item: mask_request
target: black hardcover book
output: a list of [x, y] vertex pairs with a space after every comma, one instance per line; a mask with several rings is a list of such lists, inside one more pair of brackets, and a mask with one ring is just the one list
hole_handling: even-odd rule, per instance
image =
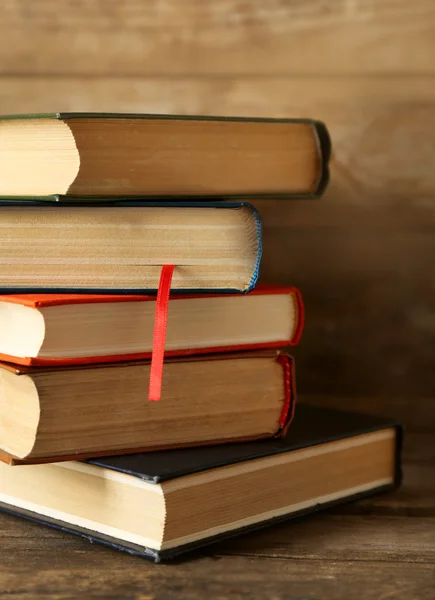
[[194, 548], [272, 523], [394, 488], [399, 485], [401, 477], [400, 463], [402, 428], [397, 422], [370, 416], [300, 404], [292, 426], [284, 439], [277, 440], [93, 459], [84, 463], [74, 462], [11, 468], [0, 464], [0, 509], [155, 561], [167, 560]]

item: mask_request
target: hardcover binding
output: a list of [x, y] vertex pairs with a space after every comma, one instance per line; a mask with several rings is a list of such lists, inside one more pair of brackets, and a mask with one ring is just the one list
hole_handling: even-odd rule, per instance
[[[252, 214], [255, 222], [257, 237], [257, 256], [251, 280], [246, 290], [235, 289], [203, 288], [196, 289], [188, 288], [178, 288], [172, 293], [208, 293], [213, 294], [248, 293], [254, 289], [258, 281], [262, 254], [262, 223], [259, 213], [255, 207], [246, 202], [204, 202], [202, 198], [200, 202], [184, 201], [175, 202], [169, 201], [155, 202], [147, 200], [126, 198], [124, 202], [118, 198], [104, 202], [95, 203], [88, 201], [79, 204], [70, 201], [68, 196], [68, 202], [56, 203], [56, 208], [71, 207], [80, 208], [88, 206], [93, 208], [118, 206], [123, 207], [137, 207], [150, 208], [157, 207], [161, 208], [170, 207], [186, 208], [235, 209], [248, 208]], [[0, 294], [48, 294], [52, 293], [59, 294], [119, 294], [134, 295], [153, 294], [157, 293], [157, 288], [133, 288], [129, 289], [115, 288], [72, 288], [12, 287], [0, 288]], [[16, 201], [12, 202], [0, 197], [0, 206], [18, 206], [47, 207], [47, 202], [41, 201]]]
[[[305, 123], [312, 126], [318, 145], [321, 168], [316, 191], [312, 193], [300, 194], [271, 194], [267, 193], [261, 194], [242, 194], [221, 196], [207, 195], [211, 200], [240, 199], [246, 198], [257, 199], [289, 199], [318, 198], [323, 194], [329, 182], [329, 162], [331, 155], [331, 139], [326, 126], [322, 121], [303, 118], [281, 118], [243, 117], [232, 117], [197, 115], [170, 115], [126, 113], [76, 113], [59, 112], [55, 113], [36, 113], [13, 115], [0, 115], [0, 120], [21, 119], [45, 119], [49, 118], [61, 120], [67, 120], [85, 118], [106, 118], [127, 119], [211, 121], [259, 122], [294, 123]], [[48, 196], [17, 196], [9, 199], [11, 203], [16, 203], [15, 198], [27, 199], [27, 201], [56, 202], [89, 200], [102, 198], [98, 196], [80, 196], [55, 194]], [[192, 201], [201, 200], [196, 196], [183, 196], [183, 199]], [[147, 196], [149, 200], [162, 198], [162, 196]], [[163, 197], [176, 199], [176, 196], [165, 196]], [[136, 196], [130, 196], [125, 199], [130, 200]], [[7, 197], [0, 197], [7, 202]]]
[[285, 515], [280, 516], [227, 532], [171, 549], [159, 550], [122, 541], [93, 531], [78, 527], [72, 528], [69, 524], [20, 508], [16, 508], [0, 502], [0, 511], [14, 516], [18, 516], [27, 520], [50, 527], [65, 533], [69, 533], [85, 539], [91, 543], [98, 543], [116, 550], [128, 553], [151, 561], [155, 563], [170, 561], [177, 558], [186, 553], [196, 551], [216, 543], [256, 531], [260, 531], [265, 528], [288, 521], [300, 519], [301, 517], [366, 498], [397, 489], [399, 484], [384, 486], [339, 499], [320, 504]]
[[[279, 418], [279, 425], [276, 432], [271, 435], [267, 433], [254, 436], [247, 436], [232, 438], [210, 440], [188, 443], [139, 447], [126, 450], [110, 450], [98, 452], [84, 453], [23, 459], [14, 456], [0, 449], [0, 460], [12, 466], [19, 465], [41, 464], [74, 460], [85, 460], [91, 458], [160, 451], [181, 448], [199, 447], [262, 440], [273, 438], [280, 438], [284, 436], [295, 414], [296, 392], [294, 360], [289, 354], [276, 352], [276, 359], [283, 369], [284, 402], [281, 414]], [[2, 368], [9, 370], [19, 376], [28, 373], [31, 369], [18, 367], [10, 364], [2, 364]], [[212, 360], [217, 358], [212, 356], [204, 356], [201, 360]], [[257, 356], [270, 356], [270, 352], [257, 354]], [[223, 355], [219, 358], [223, 360], [229, 357]], [[186, 356], [186, 361], [193, 360]], [[87, 369], [86, 365], [79, 368]], [[246, 357], [249, 353], [243, 353]]]
[[[241, 444], [229, 444], [204, 448], [200, 454], [193, 448], [181, 449], [175, 453], [167, 451], [151, 454], [122, 455], [86, 460], [89, 464], [133, 476], [153, 484], [158, 484], [178, 478], [216, 468], [264, 458], [273, 455], [299, 450], [328, 442], [333, 442], [386, 429], [395, 428], [397, 449], [402, 447], [402, 425], [396, 421], [369, 415], [321, 407], [300, 402], [293, 422], [286, 436], [279, 439], [271, 439], [267, 441], [254, 441]], [[401, 479], [400, 466], [400, 454], [398, 454], [395, 481], [399, 483]]]
[[[300, 340], [304, 326], [304, 307], [301, 293], [297, 288], [286, 286], [273, 286], [261, 284], [249, 293], [253, 295], [292, 295], [296, 301], [297, 309], [296, 326], [289, 339], [258, 343], [226, 346], [207, 347], [190, 349], [165, 351], [165, 357], [176, 357], [250, 350], [275, 349], [297, 345]], [[71, 304], [154, 301], [157, 298], [153, 295], [142, 296], [86, 295], [75, 294], [71, 295], [43, 294], [27, 295], [8, 295], [0, 297], [0, 301], [5, 301], [16, 304], [21, 304], [35, 309], [53, 306], [58, 306]], [[0, 353], [0, 361], [10, 362], [24, 366], [62, 366], [118, 362], [141, 360], [151, 358], [152, 352], [97, 356], [81, 358], [49, 359], [45, 358], [23, 358]], [[216, 294], [171, 294], [170, 302], [182, 299], [213, 298]]]
[[395, 481], [391, 484], [385, 485], [349, 496], [323, 503], [285, 515], [280, 516], [227, 532], [171, 549], [161, 551], [123, 541], [79, 527], [73, 527], [66, 523], [42, 516], [30, 511], [8, 505], [0, 502], [0, 511], [32, 521], [68, 533], [87, 539], [91, 543], [96, 542], [117, 550], [123, 551], [136, 556], [150, 560], [157, 563], [174, 559], [187, 552], [193, 551], [220, 541], [225, 540], [254, 531], [260, 530], [272, 525], [296, 519], [306, 515], [361, 499], [371, 497], [383, 492], [395, 490], [400, 486], [402, 477], [401, 462], [403, 430], [400, 424], [396, 424]]
[[[40, 308], [73, 304], [100, 303], [150, 301], [156, 298], [155, 294], [128, 295], [106, 294], [104, 296], [93, 294], [84, 295], [80, 294], [32, 293], [34, 294], [11, 294], [0, 296], [1, 301], [24, 305], [33, 308]], [[297, 298], [298, 305], [303, 309], [300, 289], [286, 285], [275, 285], [260, 283], [248, 295], [273, 295], [294, 294]], [[199, 294], [189, 293], [173, 294], [171, 300], [183, 299], [210, 298], [216, 297], [214, 293]], [[236, 293], [232, 295], [240, 296], [242, 293]]]

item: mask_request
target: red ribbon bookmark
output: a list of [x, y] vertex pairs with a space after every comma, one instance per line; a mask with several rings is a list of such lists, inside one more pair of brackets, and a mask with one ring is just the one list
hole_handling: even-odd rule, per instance
[[163, 265], [160, 277], [159, 285], [156, 304], [154, 332], [153, 337], [149, 392], [148, 401], [160, 401], [162, 384], [164, 355], [165, 344], [167, 324], [168, 304], [172, 278], [175, 266], [173, 265]]

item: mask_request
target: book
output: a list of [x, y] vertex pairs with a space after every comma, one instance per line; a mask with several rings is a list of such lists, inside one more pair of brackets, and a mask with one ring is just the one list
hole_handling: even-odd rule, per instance
[[107, 454], [126, 453], [162, 448], [227, 442], [231, 440], [258, 439], [283, 435], [293, 416], [295, 397], [295, 382], [292, 357], [271, 350], [166, 359], [161, 402], [149, 402], [147, 398], [150, 376], [150, 360], [66, 367], [20, 367], [7, 363], [0, 363], [0, 386], [2, 390], [0, 409], [0, 458], [10, 463], [56, 461]]
[[108, 196], [183, 197], [266, 197], [318, 196], [327, 185], [330, 139], [324, 123], [307, 119], [275, 119], [156, 115], [79, 113], [54, 113], [4, 116], [0, 118], [0, 196], [55, 199]]
[[6, 293], [21, 292], [98, 293], [144, 293], [157, 291], [162, 265], [176, 265], [172, 280], [172, 289], [178, 291], [251, 291], [257, 282], [261, 253], [261, 223], [258, 213], [251, 205], [244, 203], [159, 203], [134, 202], [105, 205], [69, 205], [26, 204], [1, 206], [0, 233], [2, 242], [0, 252], [0, 290]]
[[0, 466], [0, 506], [3, 510], [154, 561], [166, 560], [206, 544], [341, 503], [393, 489], [399, 485], [401, 477], [401, 426], [395, 421], [301, 404], [285, 439], [194, 449], [187, 449], [90, 460], [85, 463], [75, 462], [12, 468]]
[[[23, 294], [21, 295], [0, 295], [0, 360], [25, 365], [46, 366], [134, 360], [151, 357], [156, 303], [156, 296], [149, 295]], [[304, 315], [300, 291], [290, 286], [272, 286], [262, 284], [248, 294], [174, 294], [169, 301], [165, 356], [171, 356], [294, 346], [298, 343], [303, 329]]]

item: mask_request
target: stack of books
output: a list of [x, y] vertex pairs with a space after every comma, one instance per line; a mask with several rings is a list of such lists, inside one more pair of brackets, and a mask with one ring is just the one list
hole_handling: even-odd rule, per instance
[[252, 198], [316, 197], [322, 193], [328, 181], [329, 138], [325, 126], [318, 121], [133, 115], [57, 114], [0, 118], [0, 291], [0, 509], [158, 561], [211, 541], [339, 502], [395, 487], [400, 479], [401, 427], [397, 422], [306, 405], [295, 406], [294, 360], [283, 349], [298, 343], [304, 325], [301, 292], [291, 287], [258, 285], [262, 242], [260, 214], [246, 201]]

